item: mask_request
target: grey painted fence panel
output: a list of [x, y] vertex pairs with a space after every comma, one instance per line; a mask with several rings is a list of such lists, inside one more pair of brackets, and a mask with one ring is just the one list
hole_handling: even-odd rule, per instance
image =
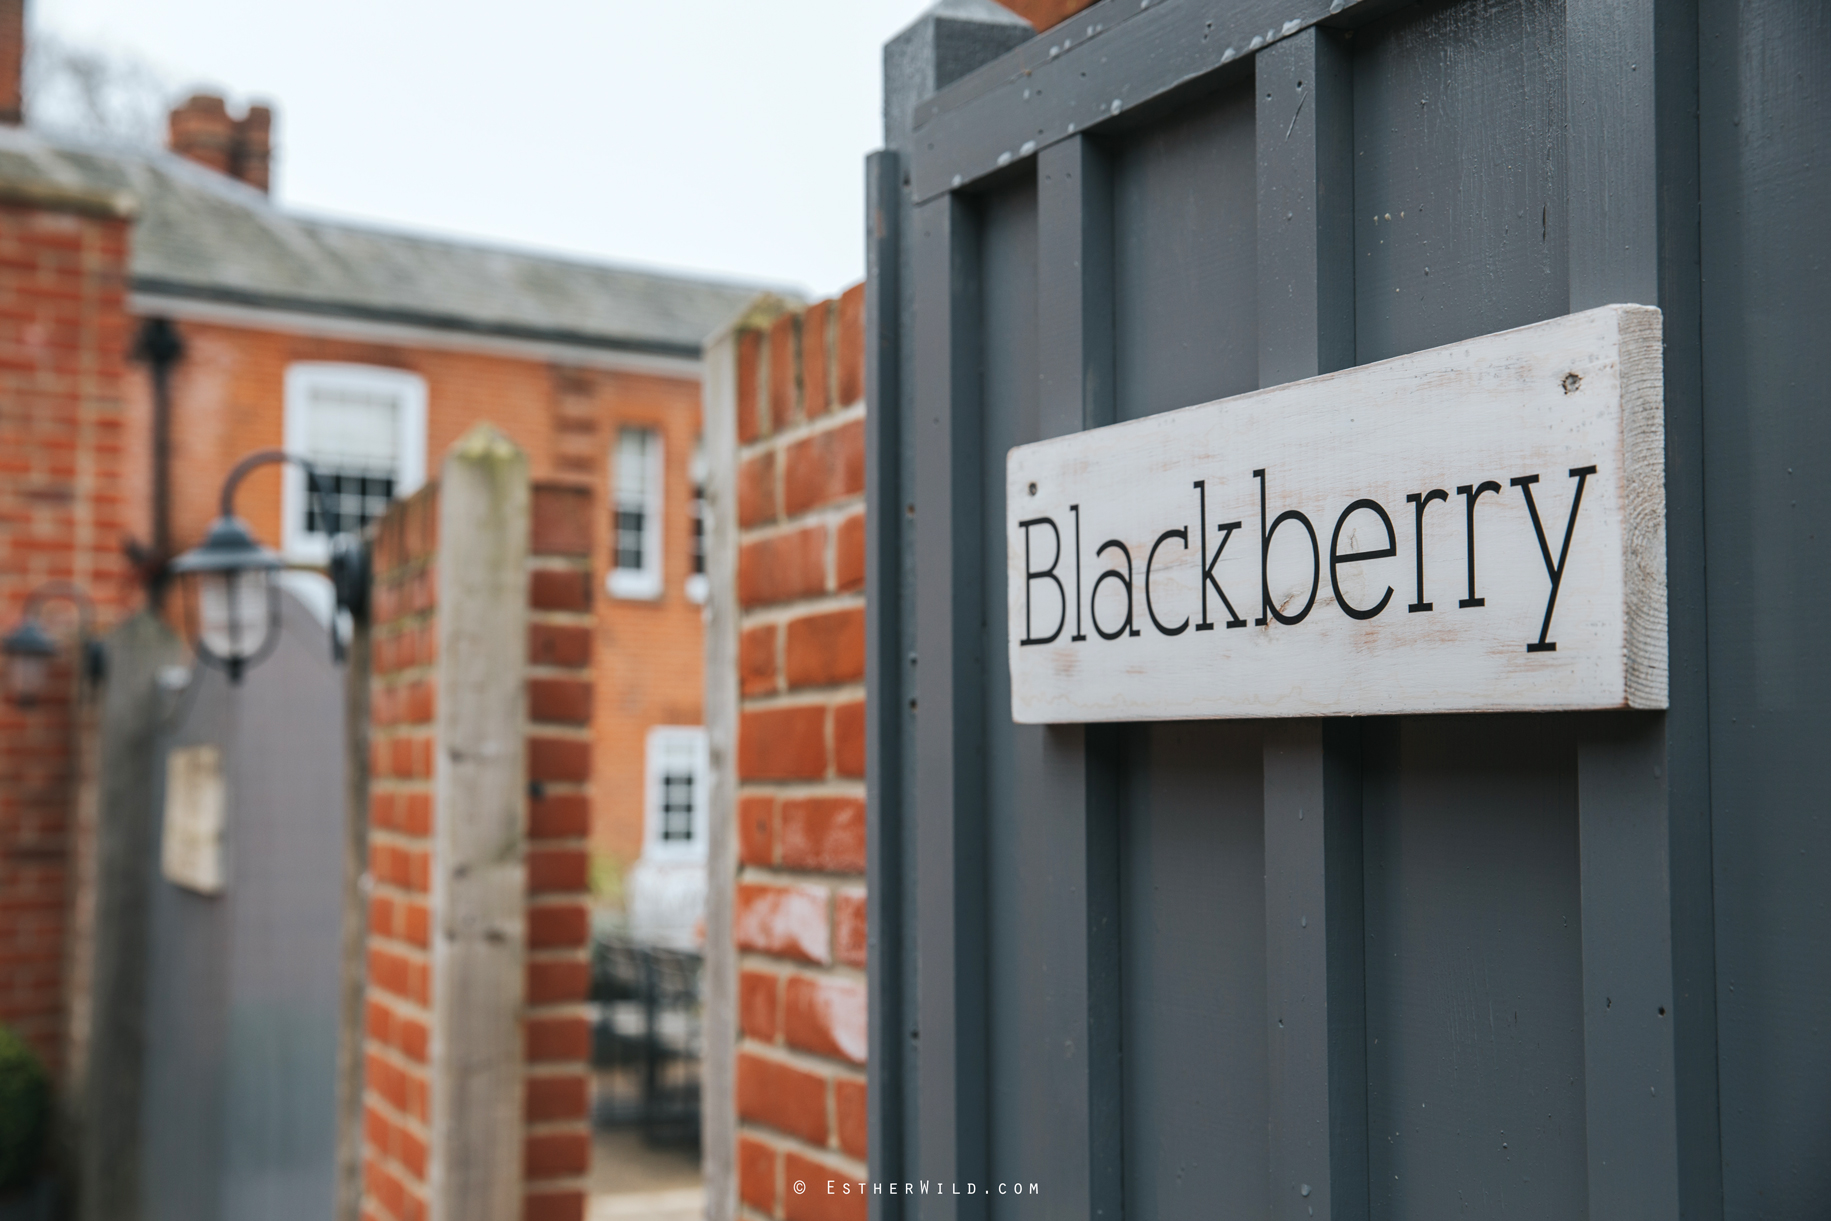
[[[1831, 190], [1831, 17], [1801, 0], [1373, 0], [1343, 5], [1103, 2], [935, 95], [900, 94], [888, 111], [903, 208], [939, 223], [908, 228], [896, 255], [911, 280], [893, 339], [915, 399], [872, 399], [900, 450], [893, 491], [880, 460], [872, 495], [914, 514], [923, 542], [905, 554], [897, 608], [871, 612], [923, 641], [918, 750], [871, 783], [918, 795], [892, 814], [899, 842], [922, 844], [913, 906], [887, 917], [917, 972], [873, 993], [921, 1012], [892, 1107], [920, 1118], [924, 1172], [1047, 1177], [1050, 1207], [916, 1201], [916, 1216], [1095, 1214], [1108, 1207], [1099, 1152], [1121, 1160], [1122, 1208], [1132, 1215], [1814, 1217], [1831, 1195], [1831, 1055], [1821, 1031], [1831, 956], [1822, 880], [1831, 845], [1814, 766], [1828, 732], [1822, 615], [1831, 498], [1810, 458], [1827, 449], [1826, 244], [1816, 218]], [[1007, 723], [1000, 653], [999, 470], [1004, 447], [1610, 303], [1656, 303], [1664, 313], [1672, 708], [1664, 714], [1112, 727], [1024, 731]], [[1101, 981], [1117, 980], [1119, 1053], [1095, 1048], [1046, 1072], [1049, 1042], [1102, 1030]], [[1011, 37], [988, 17], [978, 46]], [[1117, 898], [1095, 861], [1116, 858]], [[1324, 828], [1292, 819], [1320, 801]], [[1096, 935], [1116, 910], [1116, 947]]]

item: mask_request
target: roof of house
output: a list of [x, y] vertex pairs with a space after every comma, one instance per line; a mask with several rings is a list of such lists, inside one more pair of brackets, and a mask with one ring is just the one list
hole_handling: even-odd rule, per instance
[[286, 211], [256, 189], [168, 153], [101, 151], [52, 142], [21, 128], [0, 128], [0, 194], [136, 216], [130, 270], [135, 293], [663, 356], [696, 358], [706, 337], [728, 324], [764, 287], [654, 272], [308, 217]]

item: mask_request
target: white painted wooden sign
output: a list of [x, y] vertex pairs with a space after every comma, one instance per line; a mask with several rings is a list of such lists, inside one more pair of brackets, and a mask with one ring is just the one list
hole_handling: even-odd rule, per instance
[[1013, 449], [1007, 459], [1008, 608], [1013, 718], [1020, 723], [1667, 706], [1663, 400], [1660, 312], [1646, 306], [1610, 306], [1367, 366]]

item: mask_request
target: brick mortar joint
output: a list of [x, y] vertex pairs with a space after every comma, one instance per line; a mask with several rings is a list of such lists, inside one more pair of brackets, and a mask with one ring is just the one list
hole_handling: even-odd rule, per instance
[[866, 608], [865, 597], [862, 591], [842, 591], [805, 598], [764, 604], [740, 611], [739, 630], [771, 624], [785, 624], [814, 614]]
[[[807, 689], [803, 688], [753, 697], [747, 702], [740, 702], [740, 711], [763, 710], [789, 710], [800, 708], [827, 710], [839, 704], [857, 702], [858, 696], [842, 699], [826, 693], [830, 689]], [[740, 783], [750, 783], [740, 776]]]
[[867, 1066], [848, 1059], [830, 1058], [786, 1042], [779, 1044], [762, 1042], [745, 1036], [737, 1045], [738, 1052], [791, 1052], [806, 1058], [797, 1068], [826, 1077], [828, 1084], [864, 1084], [867, 1079], [863, 1076]]
[[867, 875], [859, 873], [785, 869], [773, 866], [741, 865], [737, 880], [756, 884], [809, 885], [831, 889], [846, 885], [862, 885]]
[[785, 702], [809, 702], [809, 696], [815, 704], [837, 705], [857, 703], [864, 698], [864, 688], [856, 681], [841, 684], [792, 686], [780, 691], [759, 693], [740, 699], [739, 711], [770, 708]]
[[756, 1058], [768, 1060], [779, 1065], [797, 1069], [823, 1078], [829, 1085], [833, 1081], [835, 1068], [844, 1065], [851, 1075], [864, 1071], [864, 1066], [848, 1061], [837, 1061], [786, 1045], [763, 1044], [746, 1039], [737, 1044], [739, 1052], [748, 1049]]
[[527, 613], [529, 626], [573, 626], [594, 627], [599, 622], [594, 611], [547, 609], [530, 606]]
[[[816, 981], [824, 979], [844, 979], [865, 987], [868, 981], [863, 968], [847, 967], [837, 963], [827, 966], [771, 957], [752, 951], [743, 951], [739, 957], [740, 973], [772, 976], [779, 987], [785, 987], [792, 975]], [[854, 1073], [865, 1072], [865, 1065], [845, 1057], [830, 1057], [818, 1052], [795, 1048], [784, 1040], [780, 1047], [776, 1043], [752, 1039], [746, 1035], [740, 1039], [738, 1046], [774, 1050], [796, 1050], [831, 1069], [842, 1068]]]
[[[803, 976], [811, 979], [840, 978], [849, 979], [861, 984], [868, 984], [867, 969], [835, 962], [829, 965], [811, 964], [799, 961], [779, 958], [755, 951], [738, 951], [738, 965], [740, 970], [770, 975], [782, 982], [793, 976]], [[854, 1062], [842, 1061], [850, 1065]]]
[[800, 440], [842, 427], [854, 421], [866, 419], [866, 402], [862, 399], [843, 407], [832, 408], [813, 420], [803, 419], [766, 433], [761, 433], [750, 442], [741, 443], [736, 452], [740, 463], [761, 454], [785, 449]]
[[[590, 1130], [591, 1124], [588, 1115], [574, 1118], [556, 1119], [524, 1119], [522, 1127], [524, 1134], [532, 1136], [553, 1134], [564, 1135]], [[583, 1177], [581, 1176], [561, 1176], [565, 1177]]]
[[826, 797], [854, 799], [863, 802], [867, 796], [864, 781], [848, 780], [842, 782], [783, 782], [775, 787], [765, 787], [759, 782], [746, 782], [736, 792], [740, 799], [750, 796], [775, 798], [784, 801]]
[[756, 542], [799, 532], [818, 523], [838, 524], [865, 506], [863, 494], [839, 500], [825, 502], [792, 517], [777, 518], [739, 529], [737, 541], [739, 549]]
[[816, 1146], [793, 1134], [755, 1120], [739, 1118], [738, 1135], [752, 1135], [754, 1139], [765, 1133], [770, 1139], [759, 1142], [775, 1146], [779, 1152], [796, 1152], [813, 1160], [826, 1161], [838, 1160], [863, 1172], [855, 1182], [868, 1178], [868, 1166], [846, 1154], [839, 1147]]
[[372, 1106], [391, 1122], [417, 1132], [431, 1132], [430, 1124], [415, 1117], [409, 1112], [398, 1109], [383, 1095], [372, 1086], [365, 1091], [363, 1098], [365, 1107]]

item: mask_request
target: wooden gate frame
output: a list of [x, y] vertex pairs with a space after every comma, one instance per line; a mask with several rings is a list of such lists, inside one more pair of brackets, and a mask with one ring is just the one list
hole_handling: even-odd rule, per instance
[[[1247, 73], [1283, 92], [1313, 82], [1296, 119], [1257, 100], [1261, 386], [1342, 368], [1353, 355], [1351, 80], [1341, 33], [1403, 7], [1391, 0], [1234, 0], [1230, 3], [1105, 0], [1036, 39], [988, 14], [932, 12], [886, 47], [886, 146], [867, 162], [868, 632], [871, 1175], [875, 1181], [988, 1181], [985, 801], [981, 753], [986, 659], [975, 650], [981, 602], [980, 482], [977, 231], [967, 194], [1034, 156], [1038, 188], [1038, 352], [1044, 437], [1113, 421], [1112, 193], [1101, 132], [1142, 108], [1166, 108], [1219, 73]], [[1592, 1217], [1721, 1215], [1704, 600], [1696, 0], [1566, 0], [1569, 312], [1620, 301], [1659, 305], [1665, 315], [1671, 711], [1601, 716], [1579, 750], [1579, 827], [1589, 1205]], [[1271, 1044], [1271, 1175], [1313, 1185], [1308, 1199], [1279, 1198], [1279, 1216], [1364, 1217], [1368, 1209], [1358, 757], [1339, 721], [1289, 720], [1268, 727], [1264, 770], [1268, 997], [1286, 1022]], [[1077, 1181], [1050, 1184], [1051, 1213], [1091, 1217], [1121, 1214], [1117, 805], [1111, 744], [1101, 726], [1032, 727], [1019, 781], [1051, 804], [1083, 883], [1086, 918], [1060, 931], [1080, 977], [1064, 985], [1064, 1029], [1087, 1052], [1069, 1061], [1075, 1115], [1050, 1115]], [[987, 1197], [871, 1195], [873, 1219], [984, 1217]], [[1298, 909], [1325, 912], [1325, 937], [1281, 934]], [[1327, 812], [1303, 822], [1282, 816], [1302, 806]]]

